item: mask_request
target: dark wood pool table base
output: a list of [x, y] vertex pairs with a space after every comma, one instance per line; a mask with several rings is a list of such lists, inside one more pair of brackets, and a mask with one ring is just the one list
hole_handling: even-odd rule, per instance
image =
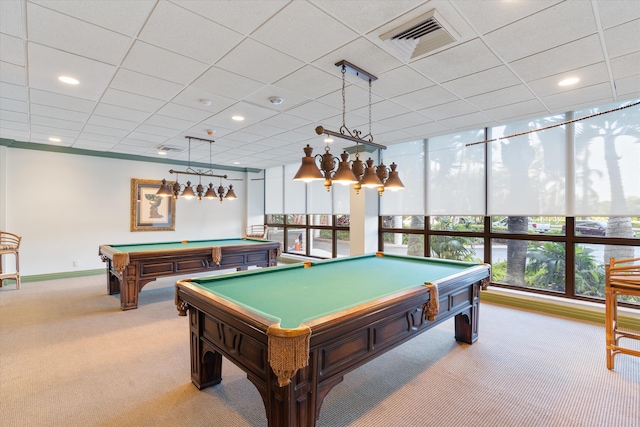
[[412, 292], [403, 297], [386, 300], [353, 315], [327, 322], [316, 328], [312, 327], [309, 349], [309, 364], [296, 372], [288, 385], [281, 387], [268, 361], [268, 338], [261, 325], [249, 316], [244, 316], [199, 296], [197, 293], [176, 284], [176, 303], [180, 314], [185, 315], [187, 308], [190, 328], [191, 377], [195, 387], [202, 389], [220, 383], [222, 356], [226, 357], [243, 370], [258, 390], [264, 402], [269, 427], [302, 427], [315, 426], [323, 400], [330, 390], [342, 381], [345, 374], [446, 320], [455, 316], [455, 340], [470, 344], [478, 339], [480, 287], [488, 285], [488, 274], [486, 268], [458, 278], [438, 284], [439, 313], [430, 321], [427, 314], [431, 296], [427, 288], [422, 292]]
[[144, 286], [158, 278], [171, 276], [205, 272], [213, 272], [226, 269], [247, 270], [249, 266], [267, 267], [276, 266], [280, 250], [280, 242], [266, 241], [262, 243], [242, 245], [220, 246], [221, 256], [218, 265], [213, 258], [213, 247], [207, 247], [184, 249], [173, 251], [158, 251], [132, 252], [126, 255], [126, 261], [117, 260], [119, 254], [108, 245], [100, 245], [99, 254], [103, 262], [107, 262], [107, 290], [110, 295], [119, 293], [121, 309], [126, 310], [136, 309], [138, 305], [138, 296]]

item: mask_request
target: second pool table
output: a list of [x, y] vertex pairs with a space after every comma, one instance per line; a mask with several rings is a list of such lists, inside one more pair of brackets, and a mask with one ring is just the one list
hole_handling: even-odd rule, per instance
[[99, 245], [99, 255], [103, 261], [107, 263], [107, 289], [109, 294], [120, 294], [121, 310], [128, 310], [138, 308], [138, 296], [144, 285], [161, 277], [227, 269], [245, 270], [250, 266], [267, 267], [276, 266], [280, 250], [280, 243], [275, 241], [245, 238], [229, 239], [199, 240], [137, 244]]
[[455, 316], [455, 339], [472, 344], [478, 337], [480, 287], [489, 283], [490, 265], [434, 259], [379, 254], [374, 254], [256, 270], [230, 275], [179, 280], [176, 284], [176, 304], [180, 315], [189, 315], [191, 366], [191, 380], [200, 389], [220, 383], [222, 356], [226, 357], [242, 369], [259, 391], [265, 406], [268, 423], [270, 427], [315, 426], [324, 397], [347, 373], [447, 319]]

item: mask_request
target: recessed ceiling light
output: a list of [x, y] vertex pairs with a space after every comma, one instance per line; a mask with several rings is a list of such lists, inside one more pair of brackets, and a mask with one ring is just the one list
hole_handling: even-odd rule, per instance
[[563, 80], [558, 83], [559, 86], [566, 86], [574, 84], [580, 81], [580, 79], [576, 77], [572, 77]]
[[238, 165], [242, 164], [241, 163], [236, 161], [234, 162], [233, 163], [233, 164]]
[[278, 105], [282, 104], [283, 100], [281, 97], [275, 96], [271, 96], [273, 97], [269, 97], [268, 99], [271, 104]]
[[200, 99], [200, 103], [206, 106], [209, 106], [213, 103], [208, 99]]
[[67, 76], [61, 76], [57, 78], [62, 82], [73, 85], [75, 85], [79, 84], [79, 81], [77, 79]]
[[157, 152], [159, 153], [157, 154], [162, 155], [167, 155], [167, 152], [163, 150], [161, 150]]
[[231, 118], [235, 121], [243, 121], [245, 118], [242, 116], [236, 115]]
[[333, 138], [332, 138], [329, 136], [327, 136], [324, 140], [325, 143], [330, 143], [334, 141]]
[[61, 139], [59, 139], [61, 138], [52, 137], [48, 138], [49, 141], [54, 142], [61, 142]]

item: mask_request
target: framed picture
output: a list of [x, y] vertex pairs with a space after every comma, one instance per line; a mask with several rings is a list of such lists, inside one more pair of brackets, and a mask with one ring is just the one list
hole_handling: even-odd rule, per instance
[[175, 200], [171, 197], [166, 197], [155, 195], [163, 183], [159, 180], [152, 180], [132, 178], [131, 187], [131, 215], [130, 220], [131, 224], [130, 231], [175, 231]]

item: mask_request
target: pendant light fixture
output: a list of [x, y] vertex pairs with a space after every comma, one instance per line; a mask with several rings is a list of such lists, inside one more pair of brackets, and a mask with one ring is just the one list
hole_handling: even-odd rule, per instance
[[[322, 126], [317, 126], [315, 130], [318, 135], [327, 134], [325, 151], [323, 155], [312, 156], [313, 148], [308, 144], [303, 150], [305, 154], [300, 167], [293, 179], [308, 182], [323, 179], [328, 192], [334, 182], [346, 185], [354, 184], [357, 195], [362, 187], [369, 188], [377, 188], [380, 196], [385, 188], [404, 189], [396, 170], [397, 165], [393, 164], [390, 172], [382, 162], [379, 166], [374, 167], [374, 162], [370, 157], [365, 163], [359, 159], [359, 144], [372, 146], [378, 149], [386, 149], [386, 146], [374, 143], [371, 128], [371, 90], [372, 84], [377, 78], [366, 71], [342, 59], [335, 65], [341, 68], [342, 78], [342, 125], [338, 132], [326, 129]], [[346, 112], [345, 75], [348, 71], [367, 81], [369, 86], [369, 133], [363, 136], [361, 131], [354, 129], [350, 131], [345, 122]], [[356, 142], [356, 152], [354, 161], [349, 161], [349, 154], [345, 150], [338, 159], [331, 154], [328, 142], [332, 136]], [[320, 166], [315, 162], [319, 159]], [[392, 179], [390, 185], [388, 179]]]
[[[171, 196], [175, 199], [182, 197], [186, 199], [191, 199], [195, 197], [200, 201], [203, 197], [207, 199], [217, 199], [221, 202], [224, 200], [232, 200], [237, 198], [232, 185], [227, 188], [222, 185], [222, 179], [231, 180], [227, 175], [214, 174], [212, 166], [212, 156], [211, 145], [216, 141], [190, 136], [184, 136], [189, 140], [188, 153], [188, 168], [184, 171], [169, 170], [169, 174], [176, 174], [176, 179], [173, 185], [167, 183], [166, 179], [162, 179], [162, 185], [156, 194], [162, 196]], [[209, 143], [209, 170], [198, 170], [191, 168], [191, 139], [207, 142]], [[178, 183], [179, 174], [198, 176], [198, 183], [195, 192], [189, 179], [184, 186]], [[220, 178], [220, 182], [219, 186], [214, 188], [213, 184], [209, 183], [208, 187], [205, 192], [205, 187], [201, 184], [202, 177], [209, 177]]]

